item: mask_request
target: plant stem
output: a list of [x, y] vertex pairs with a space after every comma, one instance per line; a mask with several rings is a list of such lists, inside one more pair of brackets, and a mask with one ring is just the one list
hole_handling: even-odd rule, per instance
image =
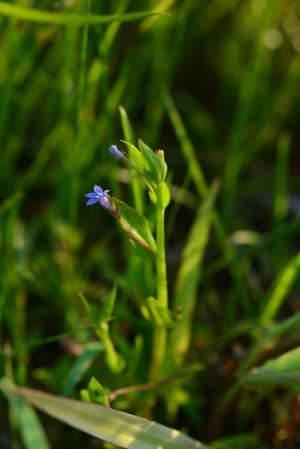
[[[163, 182], [157, 185], [156, 200], [157, 200], [156, 211], [156, 230], [157, 252], [156, 260], [157, 280], [157, 299], [163, 307], [168, 308], [168, 297], [167, 278], [166, 267], [165, 244], [165, 236], [164, 221], [165, 211], [163, 195]], [[150, 373], [150, 380], [154, 381], [160, 377], [162, 368], [162, 363], [165, 357], [166, 342], [167, 334], [166, 328], [157, 326], [154, 331], [152, 355], [152, 361]]]

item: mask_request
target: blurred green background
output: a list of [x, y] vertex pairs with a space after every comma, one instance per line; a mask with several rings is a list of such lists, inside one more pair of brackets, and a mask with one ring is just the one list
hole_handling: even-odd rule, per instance
[[[148, 275], [148, 284], [140, 280], [144, 261], [137, 262], [111, 217], [99, 208], [86, 208], [84, 195], [96, 184], [111, 190], [112, 195], [132, 204], [129, 172], [108, 155], [107, 148], [124, 138], [118, 106], [126, 108], [136, 137], [140, 137], [153, 148], [163, 148], [168, 165], [172, 199], [166, 218], [169, 286], [172, 293], [181, 253], [201, 199], [201, 168], [208, 184], [217, 178], [221, 181], [217, 209], [224, 228], [226, 242], [233, 248], [238, 267], [236, 276], [213, 231], [207, 248], [197, 298], [189, 362], [201, 362], [207, 367], [184, 388], [160, 403], [153, 412], [154, 419], [187, 431], [190, 435], [205, 441], [215, 440], [223, 435], [244, 434], [245, 440], [234, 447], [253, 447], [296, 448], [300, 443], [299, 424], [300, 404], [298, 395], [272, 389], [257, 394], [245, 393], [243, 402], [235, 401], [226, 409], [230, 419], [219, 418], [212, 424], [219, 402], [235, 378], [235, 369], [258, 336], [248, 331], [260, 318], [274, 280], [297, 254], [299, 242], [299, 156], [298, 152], [300, 99], [300, 3], [286, 0], [138, 0], [95, 1], [90, 0], [14, 1], [19, 6], [82, 14], [120, 14], [136, 11], [155, 11], [169, 13], [130, 22], [83, 26], [55, 25], [12, 18], [0, 9], [0, 368], [0, 373], [13, 377], [16, 383], [61, 393], [73, 360], [82, 346], [92, 339], [78, 294], [81, 290], [90, 301], [99, 304], [115, 282], [119, 288], [116, 309], [111, 331], [114, 342], [130, 366], [124, 374], [112, 376], [99, 359], [90, 370], [109, 389], [147, 381], [147, 353], [150, 347], [151, 329], [140, 316], [139, 307], [144, 298], [152, 292], [153, 274]], [[272, 318], [285, 319], [299, 311], [298, 262]], [[62, 447], [63, 426], [43, 417], [54, 447]], [[275, 355], [296, 346], [300, 336], [295, 328], [275, 349]], [[3, 448], [18, 447], [18, 439], [10, 438], [7, 418], [0, 425]], [[90, 439], [70, 430], [68, 444], [73, 447], [94, 447]], [[115, 407], [139, 414], [143, 413], [141, 396], [137, 401], [124, 399]], [[142, 354], [136, 335], [143, 336]], [[1, 417], [7, 407], [1, 402]], [[145, 209], [152, 214], [145, 197]]]

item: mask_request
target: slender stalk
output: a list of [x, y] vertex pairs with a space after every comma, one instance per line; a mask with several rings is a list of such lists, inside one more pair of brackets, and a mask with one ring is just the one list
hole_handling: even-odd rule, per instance
[[181, 378], [184, 378], [193, 375], [197, 372], [202, 370], [203, 366], [200, 364], [196, 364], [181, 370], [161, 379], [155, 382], [149, 382], [145, 384], [128, 386], [129, 387], [124, 387], [110, 392], [108, 395], [109, 402], [113, 401], [120, 396], [132, 394], [146, 391], [158, 388], [162, 386], [167, 385]]
[[157, 298], [162, 305], [167, 308], [168, 306], [168, 299], [167, 278], [166, 267], [165, 244], [165, 231], [164, 226], [165, 208], [163, 202], [163, 183], [160, 183], [157, 187], [157, 199], [156, 222], [156, 229], [157, 251], [156, 265], [157, 269]]
[[[71, 194], [69, 203], [70, 211], [70, 218], [73, 223], [76, 223], [78, 212], [78, 196], [80, 181], [80, 154], [82, 150], [85, 124], [83, 118], [85, 113], [84, 108], [85, 102], [86, 80], [86, 67], [87, 59], [88, 39], [89, 25], [84, 25], [82, 32], [81, 49], [80, 56], [79, 69], [78, 92], [76, 119], [76, 139], [73, 151], [72, 163], [71, 186]], [[90, 10], [92, 0], [82, 0], [82, 15], [87, 16]]]
[[[166, 266], [165, 243], [165, 235], [164, 222], [165, 210], [163, 198], [163, 183], [157, 184], [157, 190], [156, 194], [157, 198], [156, 213], [156, 230], [157, 252], [156, 260], [157, 280], [157, 299], [163, 307], [168, 307], [168, 296], [167, 279]], [[165, 357], [166, 342], [167, 334], [166, 328], [157, 326], [154, 333], [152, 355], [152, 361], [150, 373], [150, 380], [153, 381], [160, 377], [162, 369], [162, 363]]]

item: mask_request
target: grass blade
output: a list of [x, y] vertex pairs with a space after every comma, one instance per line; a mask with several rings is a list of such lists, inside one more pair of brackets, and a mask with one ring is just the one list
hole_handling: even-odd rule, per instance
[[277, 385], [300, 385], [300, 346], [285, 353], [274, 359], [269, 360], [260, 367], [254, 369], [244, 378], [244, 382], [249, 383], [267, 383]]
[[76, 360], [70, 370], [65, 383], [63, 391], [63, 396], [69, 396], [73, 391], [76, 385], [81, 379], [82, 377], [89, 368], [94, 360], [99, 354], [99, 353], [103, 351], [103, 346], [98, 343], [93, 343], [88, 345], [84, 351]]
[[[132, 182], [132, 186], [134, 202], [136, 208], [142, 215], [144, 211], [143, 190], [139, 176], [135, 170], [131, 169]], [[135, 140], [133, 130], [126, 111], [122, 106], [119, 106], [119, 109], [124, 136], [126, 141], [130, 142], [131, 144], [135, 144]], [[129, 145], [128, 150], [129, 157], [131, 160], [131, 154], [132, 150]]]
[[282, 304], [286, 296], [290, 290], [298, 274], [300, 266], [300, 252], [293, 259], [288, 262], [277, 278], [270, 292], [269, 297], [265, 306], [261, 314], [261, 323], [265, 325], [271, 322], [276, 315]]
[[257, 368], [257, 370], [264, 371], [274, 371], [278, 372], [285, 371], [291, 371], [300, 370], [300, 347], [291, 350], [285, 353], [274, 359], [272, 359], [263, 364], [260, 368]]
[[192, 325], [192, 320], [193, 312], [195, 307], [197, 288], [201, 271], [200, 267], [204, 256], [204, 252], [208, 242], [211, 222], [218, 185], [214, 184], [204, 203], [200, 208], [197, 216], [188, 238], [183, 254], [175, 289], [175, 295], [174, 306], [175, 310], [180, 308], [182, 312], [182, 316], [179, 323], [174, 329], [171, 335], [171, 348], [173, 359], [179, 362], [184, 356], [189, 348]]
[[[164, 94], [163, 99], [169, 118], [181, 147], [182, 152], [187, 164], [190, 175], [199, 196], [201, 198], [206, 197], [208, 190], [208, 186], [201, 166], [196, 156], [196, 152], [187, 132], [185, 126], [172, 98], [166, 94]], [[241, 299], [242, 305], [246, 313], [252, 314], [251, 303], [248, 293], [244, 287], [244, 283], [236, 257], [227, 238], [224, 226], [219, 215], [215, 212], [213, 223], [217, 236], [235, 284], [236, 289]]]
[[100, 15], [84, 15], [69, 13], [60, 13], [50, 12], [31, 8], [27, 8], [17, 5], [0, 1], [0, 15], [15, 19], [33, 22], [67, 26], [76, 26], [93, 25], [106, 24], [115, 21], [126, 22], [144, 19], [152, 16], [164, 14], [158, 12], [148, 11], [136, 12], [124, 14]]
[[265, 383], [275, 385], [287, 386], [291, 386], [300, 385], [300, 371], [294, 372], [287, 372], [265, 371], [255, 370], [247, 376], [244, 380], [245, 383], [249, 383], [253, 384], [260, 383]]
[[[8, 400], [18, 424], [23, 442], [26, 449], [50, 449], [50, 446], [47, 440], [47, 438], [37, 416], [31, 405], [27, 404], [21, 397], [11, 393], [8, 388], [2, 388], [3, 391]], [[1, 389], [2, 384], [9, 387], [11, 383], [7, 379], [1, 380], [0, 387]]]
[[6, 391], [8, 389], [24, 398], [34, 406], [55, 418], [97, 438], [104, 440], [125, 448], [138, 449], [157, 449], [158, 447], [162, 449], [204, 449], [208, 447], [173, 429], [168, 428], [152, 421], [109, 408], [93, 404], [81, 402], [52, 395], [36, 390], [20, 387], [9, 387], [6, 382], [2, 379], [0, 387]]

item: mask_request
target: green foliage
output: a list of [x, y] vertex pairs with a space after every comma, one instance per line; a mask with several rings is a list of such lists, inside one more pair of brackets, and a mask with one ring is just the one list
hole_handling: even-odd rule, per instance
[[9, 4], [5, 2], [0, 2], [0, 14], [11, 18], [41, 23], [70, 26], [96, 25], [108, 23], [115, 20], [127, 22], [130, 21], [140, 20], [150, 16], [156, 15], [159, 13], [151, 12], [143, 12], [127, 14], [123, 14], [91, 16], [87, 16], [76, 14], [67, 13], [67, 14], [52, 13], [31, 8], [26, 8], [16, 5]]
[[151, 253], [155, 254], [156, 250], [156, 244], [152, 234], [150, 226], [146, 218], [138, 213], [137, 211], [118, 199], [114, 199], [120, 213], [120, 215], [118, 218], [118, 222], [121, 227], [125, 232], [129, 238], [145, 249]]
[[261, 321], [263, 324], [267, 324], [275, 317], [283, 302], [287, 294], [290, 290], [297, 277], [299, 272], [300, 260], [300, 254], [299, 254], [288, 262], [275, 281], [271, 291], [268, 296], [266, 304], [261, 314]]
[[77, 384], [82, 378], [86, 372], [90, 367], [95, 359], [103, 350], [103, 345], [96, 343], [91, 343], [86, 346], [83, 352], [76, 360], [70, 370], [67, 377], [62, 394], [65, 396], [70, 396]]
[[18, 425], [22, 440], [26, 449], [32, 449], [36, 448], [43, 449], [50, 449], [50, 446], [42, 426], [33, 408], [21, 397], [11, 392], [13, 385], [8, 379], [0, 379], [0, 388], [7, 398], [11, 406], [12, 412], [17, 425]]
[[106, 390], [104, 388], [95, 378], [96, 377], [92, 377], [89, 382], [88, 385], [87, 389], [82, 389], [80, 392], [81, 398], [84, 402], [88, 402], [103, 405], [108, 407], [109, 403]]
[[289, 351], [274, 359], [269, 360], [260, 367], [256, 368], [246, 376], [245, 381], [247, 383], [263, 383], [288, 386], [293, 387], [297, 384], [299, 387], [300, 379], [300, 349], [299, 347]]
[[155, 185], [164, 182], [167, 172], [167, 166], [164, 160], [163, 155], [158, 149], [158, 153], [154, 153], [151, 148], [140, 139], [138, 143], [140, 151], [143, 156], [144, 162], [144, 174], [146, 181]]
[[[117, 0], [99, 2], [91, 0], [25, 1], [0, 1], [0, 377], [6, 375], [17, 384], [79, 398], [81, 390], [85, 400], [92, 401], [87, 385], [94, 378], [95, 400], [136, 416], [146, 416], [216, 447], [264, 448], [295, 447], [300, 439], [297, 421], [299, 322], [299, 172], [298, 131], [300, 65], [299, 54], [299, 4], [282, 0], [235, 1]], [[7, 401], [0, 394], [1, 446], [8, 441], [13, 448], [50, 446], [29, 402], [11, 398]], [[108, 190], [123, 212], [108, 214], [100, 206], [85, 207], [85, 195], [96, 184]], [[59, 423], [47, 417], [42, 423], [53, 447], [66, 447], [65, 433]], [[90, 445], [89, 437], [68, 429], [68, 443], [75, 449]], [[121, 141], [120, 149], [127, 157], [119, 163], [106, 150]], [[217, 196], [213, 182], [220, 179], [220, 191]], [[201, 370], [188, 370], [196, 364]]]
[[172, 327], [176, 325], [180, 319], [181, 314], [180, 309], [178, 313], [174, 313], [164, 306], [158, 302], [158, 300], [152, 297], [147, 297], [145, 302], [142, 306], [142, 313], [145, 319], [150, 321], [154, 323], [155, 325], [165, 327]]
[[[67, 399], [51, 395], [35, 390], [31, 390], [24, 388], [11, 388], [13, 394], [17, 394], [24, 398], [39, 409], [72, 426], [95, 437], [99, 438], [125, 448], [138, 449], [154, 449], [158, 447], [173, 449], [182, 449], [186, 448], [193, 449], [205, 449], [206, 446], [173, 429], [168, 428], [157, 423], [109, 408]], [[89, 386], [94, 390], [99, 388], [99, 384], [93, 380], [93, 386]], [[2, 382], [1, 386], [6, 390], [6, 385]]]
[[178, 309], [182, 310], [182, 316], [180, 321], [174, 329], [171, 336], [171, 355], [175, 364], [181, 364], [189, 348], [191, 339], [193, 315], [197, 299], [197, 289], [199, 282], [205, 250], [209, 240], [209, 234], [218, 187], [215, 183], [210, 190], [205, 201], [200, 207], [184, 248], [182, 255], [182, 260], [179, 269], [177, 280], [175, 287], [174, 310]]

